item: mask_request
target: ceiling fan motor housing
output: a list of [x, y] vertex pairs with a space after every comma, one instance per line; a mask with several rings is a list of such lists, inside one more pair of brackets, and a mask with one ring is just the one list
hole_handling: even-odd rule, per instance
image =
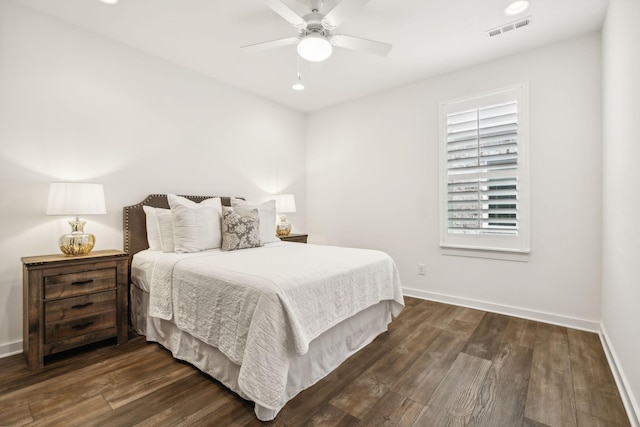
[[300, 36], [303, 37], [313, 33], [318, 34], [324, 37], [328, 37], [331, 35], [331, 31], [323, 25], [322, 20], [324, 17], [324, 15], [315, 11], [304, 16], [303, 18], [307, 23], [307, 27], [300, 30]]

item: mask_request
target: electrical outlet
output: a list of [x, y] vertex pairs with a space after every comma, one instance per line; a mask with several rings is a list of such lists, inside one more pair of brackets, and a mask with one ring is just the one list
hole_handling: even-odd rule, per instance
[[418, 274], [421, 275], [425, 275], [426, 273], [426, 268], [425, 264], [418, 264]]

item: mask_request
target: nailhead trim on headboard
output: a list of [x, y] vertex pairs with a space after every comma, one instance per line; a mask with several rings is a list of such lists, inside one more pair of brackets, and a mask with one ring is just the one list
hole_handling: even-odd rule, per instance
[[[132, 256], [139, 251], [148, 248], [146, 233], [146, 217], [144, 213], [143, 206], [149, 206], [163, 208], [169, 208], [166, 194], [150, 194], [142, 201], [134, 205], [123, 207], [123, 246], [125, 252]], [[198, 203], [206, 199], [219, 196], [197, 196], [185, 195], [184, 197]], [[231, 197], [221, 197], [223, 206], [230, 206]]]

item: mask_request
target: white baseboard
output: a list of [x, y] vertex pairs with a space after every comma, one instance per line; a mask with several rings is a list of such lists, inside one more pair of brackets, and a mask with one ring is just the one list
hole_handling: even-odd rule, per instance
[[4, 358], [10, 356], [24, 352], [23, 351], [23, 341], [16, 341], [16, 342], [4, 344], [0, 344], [0, 358]]
[[601, 325], [601, 329], [600, 338], [608, 361], [628, 416], [630, 422], [633, 427], [640, 427], [640, 407], [637, 400], [628, 386], [628, 382], [619, 362], [619, 360], [614, 349], [610, 344], [610, 341], [604, 325]]
[[566, 316], [539, 311], [475, 300], [437, 293], [414, 289], [403, 288], [404, 294], [408, 296], [471, 308], [501, 314], [547, 323], [597, 333], [601, 332], [600, 322]]

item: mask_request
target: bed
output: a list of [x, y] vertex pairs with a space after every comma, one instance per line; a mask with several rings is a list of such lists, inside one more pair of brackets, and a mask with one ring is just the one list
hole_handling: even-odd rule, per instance
[[[131, 258], [130, 269], [131, 325], [136, 332], [170, 350], [175, 358], [186, 361], [214, 378], [243, 398], [255, 402], [255, 415], [262, 421], [273, 420], [288, 401], [326, 376], [349, 357], [366, 346], [387, 329], [390, 322], [404, 307], [399, 275], [392, 259], [381, 251], [279, 241], [269, 225], [276, 212], [266, 204], [252, 205], [240, 198], [152, 194], [141, 203], [123, 208], [124, 248]], [[180, 212], [175, 205], [177, 198], [200, 208], [214, 199], [221, 206], [223, 246], [229, 242], [229, 215], [244, 215], [260, 227], [253, 236], [260, 234], [260, 245], [239, 250], [225, 250], [203, 246], [186, 252], [179, 249]], [[147, 222], [157, 213], [173, 213], [176, 242], [168, 251], [151, 238], [156, 235], [156, 222]], [[204, 236], [210, 231], [199, 229]]]

